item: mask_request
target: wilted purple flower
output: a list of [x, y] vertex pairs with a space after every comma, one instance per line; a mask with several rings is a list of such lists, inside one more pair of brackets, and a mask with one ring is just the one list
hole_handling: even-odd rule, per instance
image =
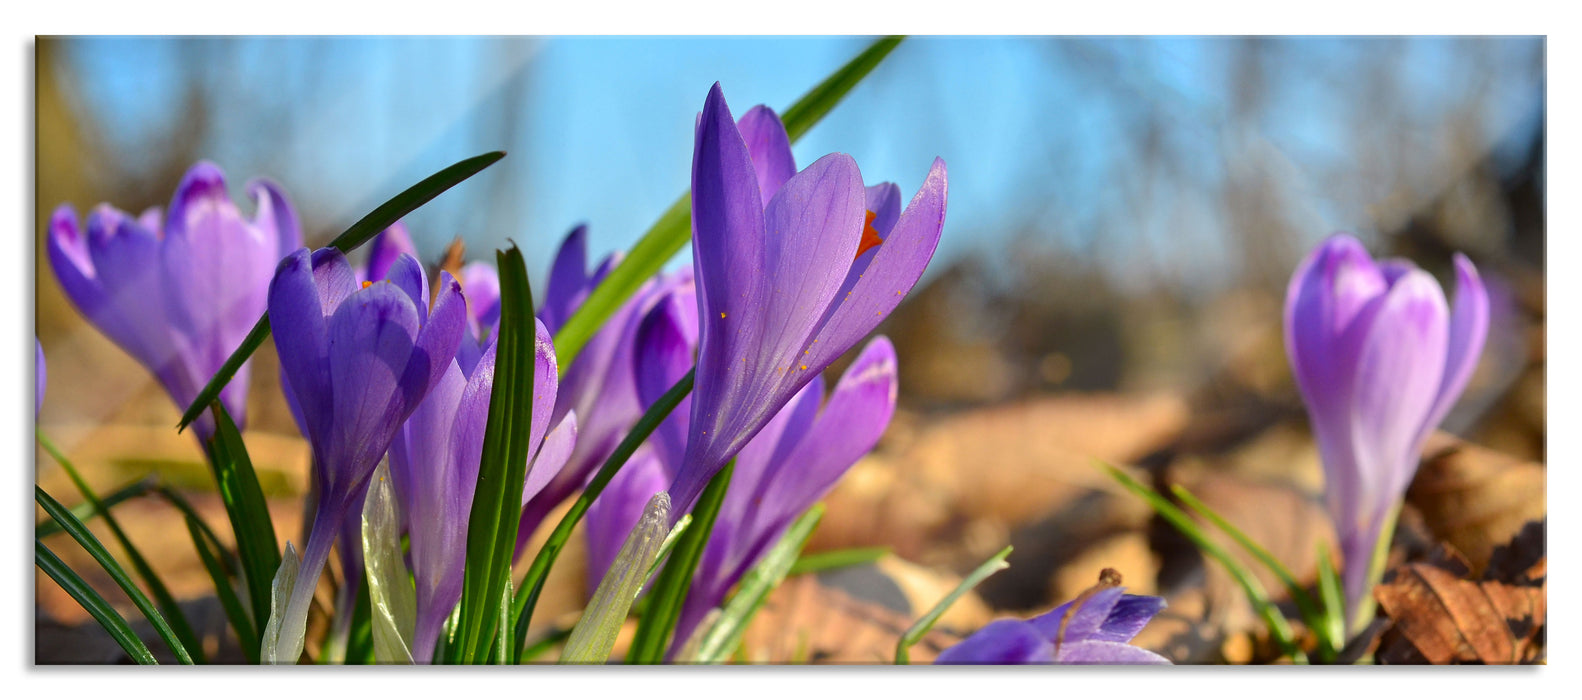
[[[492, 389], [496, 344], [491, 337], [477, 363], [467, 368], [454, 361], [403, 426], [390, 448], [391, 477], [409, 527], [412, 572], [416, 585], [416, 623], [412, 651], [417, 662], [428, 663], [443, 625], [462, 594], [469, 517], [479, 469]], [[529, 497], [559, 470], [575, 439], [576, 427], [574, 414], [545, 436], [558, 386], [556, 361], [550, 336], [542, 323], [538, 323], [528, 474], [523, 497]]]
[[935, 664], [1013, 665], [1018, 664], [1105, 665], [1167, 665], [1171, 662], [1162, 655], [1128, 644], [1166, 604], [1160, 597], [1125, 594], [1118, 582], [1115, 586], [1103, 583], [1053, 610], [1028, 620], [1002, 619], [990, 623], [959, 643], [942, 652], [935, 660]]
[[46, 365], [45, 358], [40, 341], [35, 337], [36, 349], [36, 363], [35, 367], [36, 379], [36, 399], [35, 416], [41, 410], [46, 388]]
[[[300, 225], [292, 206], [277, 185], [265, 179], [253, 180], [246, 188], [258, 205], [252, 220], [244, 218], [228, 194], [221, 169], [204, 160], [189, 169], [176, 189], [165, 221], [156, 206], [135, 218], [103, 203], [89, 213], [85, 232], [71, 206], [62, 204], [51, 218], [47, 246], [51, 265], [67, 296], [90, 321], [155, 375], [178, 406], [185, 408], [241, 342], [265, 309], [269, 278], [282, 256], [301, 245]], [[250, 366], [244, 363], [219, 396], [237, 424], [244, 424]], [[213, 435], [213, 418], [204, 414], [194, 425], [201, 442]]]
[[[387, 281], [358, 283], [344, 256], [334, 249], [298, 250], [284, 258], [268, 288], [269, 314], [280, 361], [283, 390], [292, 395], [312, 449], [319, 490], [314, 521], [281, 630], [302, 630], [313, 590], [342, 521], [394, 439], [397, 431], [450, 366], [466, 325], [465, 303], [458, 282], [442, 272], [439, 293], [430, 311], [427, 279], [419, 262], [403, 254], [391, 265]], [[278, 658], [295, 660], [296, 652], [284, 648]]]
[[1339, 233], [1329, 238], [1300, 264], [1289, 285], [1285, 311], [1285, 342], [1295, 378], [1305, 401], [1325, 471], [1327, 505], [1339, 536], [1349, 608], [1354, 613], [1370, 592], [1369, 570], [1373, 552], [1414, 474], [1424, 440], [1449, 411], [1467, 383], [1480, 356], [1488, 327], [1488, 297], [1476, 270], [1466, 257], [1456, 254], [1457, 294], [1452, 309], [1434, 278], [1405, 260], [1374, 261], [1356, 239]]
[[847, 154], [829, 154], [795, 175], [787, 140], [777, 118], [764, 107], [749, 114], [738, 128], [717, 83], [711, 90], [697, 124], [692, 183], [693, 248], [701, 336], [686, 455], [671, 491], [674, 518], [688, 511], [704, 486], [799, 390], [879, 324], [917, 282], [937, 246], [944, 219], [947, 193], [945, 164], [937, 158], [921, 188], [905, 211], [889, 219], [899, 202], [893, 185], [865, 189], [856, 163]]
[[[877, 442], [893, 415], [896, 397], [896, 361], [892, 344], [881, 335], [870, 342], [839, 382], [821, 410], [824, 388], [823, 377], [816, 377], [792, 398], [738, 454], [732, 480], [680, 615], [672, 648], [683, 646], [710, 610], [722, 604], [727, 593], [762, 557], [800, 514], [825, 495], [851, 466]], [[641, 454], [618, 473], [588, 513], [590, 591], [601, 579], [650, 497], [669, 486], [681, 461], [690, 417], [681, 405], [653, 435]], [[668, 294], [643, 320], [638, 341], [638, 386], [645, 404], [653, 402], [692, 366], [692, 349], [697, 340], [696, 305], [689, 287]]]

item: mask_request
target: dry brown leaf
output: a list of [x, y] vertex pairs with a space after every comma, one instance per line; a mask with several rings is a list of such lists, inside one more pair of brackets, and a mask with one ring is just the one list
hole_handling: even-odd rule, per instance
[[1407, 494], [1407, 500], [1423, 514], [1425, 524], [1437, 539], [1447, 542], [1466, 557], [1476, 574], [1486, 566], [1495, 547], [1509, 541], [1527, 522], [1544, 519], [1546, 512], [1546, 470], [1542, 464], [1522, 461], [1457, 439], [1445, 433], [1435, 433], [1424, 450], [1425, 458]]
[[1453, 550], [1444, 548], [1431, 560], [1396, 567], [1373, 592], [1391, 626], [1381, 639], [1376, 658], [1382, 663], [1407, 664], [1508, 664], [1531, 663], [1542, 658], [1546, 611], [1546, 585], [1542, 560], [1515, 574], [1522, 582], [1471, 579], [1470, 565]]

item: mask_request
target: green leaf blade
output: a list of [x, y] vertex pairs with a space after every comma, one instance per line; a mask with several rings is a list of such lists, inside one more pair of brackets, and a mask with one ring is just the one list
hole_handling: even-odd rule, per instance
[[739, 647], [748, 625], [767, 600], [771, 592], [784, 581], [799, 561], [798, 556], [823, 518], [824, 508], [823, 504], [816, 504], [790, 525], [782, 536], [763, 558], [743, 579], [737, 591], [723, 608], [719, 617], [702, 637], [694, 660], [699, 663], [721, 663]]
[[214, 438], [210, 445], [211, 463], [237, 546], [254, 615], [254, 628], [261, 629], [267, 625], [273, 578], [280, 565], [280, 551], [269, 511], [246, 447], [238, 429], [220, 402], [216, 400], [211, 406], [216, 426]]
[[[527, 465], [533, 397], [537, 337], [532, 297], [523, 256], [515, 245], [497, 255], [501, 294], [501, 313], [495, 370], [476, 490], [469, 516], [466, 563], [457, 646], [451, 648], [452, 661], [460, 663], [487, 663], [499, 629], [501, 605], [510, 606], [511, 600], [501, 601], [509, 582]], [[501, 649], [504, 658], [511, 658], [515, 649]]]
[[35, 564], [78, 602], [111, 636], [136, 663], [143, 665], [158, 665], [157, 659], [130, 627], [124, 618], [100, 595], [41, 542], [35, 540]]
[[932, 608], [915, 622], [900, 638], [897, 643], [895, 662], [898, 666], [910, 664], [909, 652], [949, 609], [956, 601], [984, 580], [995, 573], [1008, 567], [1007, 558], [1013, 550], [1012, 546], [1007, 546], [974, 569], [961, 583]]

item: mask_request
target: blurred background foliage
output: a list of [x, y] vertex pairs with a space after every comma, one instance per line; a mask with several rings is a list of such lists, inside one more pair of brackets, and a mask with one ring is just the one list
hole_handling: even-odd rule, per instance
[[[1493, 304], [1490, 340], [1476, 378], [1443, 429], [1536, 469], [1537, 512], [1542, 514], [1545, 430], [1545, 44], [1543, 38], [914, 38], [907, 41], [794, 149], [802, 164], [835, 149], [854, 154], [868, 181], [891, 180], [913, 193], [935, 154], [950, 164], [951, 195], [944, 240], [924, 282], [884, 327], [900, 354], [902, 409], [883, 443], [839, 488], [813, 547], [891, 544], [903, 559], [957, 574], [1010, 541], [1013, 568], [981, 589], [987, 609], [1028, 610], [1084, 589], [1097, 567], [1120, 562], [1134, 590], [1177, 595], [1197, 589], [1201, 602], [1172, 598], [1172, 608], [1218, 626], [1180, 631], [1178, 660], [1254, 658], [1258, 641], [1235, 642], [1234, 590], [1215, 599], [1214, 573], [1086, 464], [1090, 456], [1139, 465], [1163, 480], [1195, 484], [1218, 506], [1292, 496], [1291, 524], [1248, 525], [1310, 563], [1321, 479], [1280, 337], [1284, 289], [1298, 260], [1330, 231], [1355, 231], [1377, 254], [1407, 256], [1447, 283], [1451, 252], [1465, 251], [1488, 280]], [[863, 38], [146, 38], [39, 38], [37, 42], [36, 315], [51, 374], [41, 425], [107, 488], [156, 469], [185, 488], [209, 487], [196, 445], [171, 430], [179, 413], [149, 377], [70, 308], [42, 255], [46, 224], [56, 205], [165, 206], [183, 170], [204, 157], [224, 167], [235, 195], [251, 176], [271, 176], [293, 197], [311, 244], [319, 245], [392, 193], [459, 158], [499, 147], [510, 157], [407, 219], [424, 261], [435, 265], [455, 237], [477, 258], [510, 239], [520, 243], [536, 276], [572, 225], [588, 222], [593, 255], [629, 246], [688, 183], [692, 120], [710, 83], [721, 81], [736, 113], [761, 102], [780, 109], [866, 44]], [[293, 513], [306, 482], [307, 454], [279, 395], [272, 345], [255, 360], [248, 439], [265, 488]], [[289, 538], [295, 519], [276, 517]], [[59, 476], [41, 468], [47, 489]]]

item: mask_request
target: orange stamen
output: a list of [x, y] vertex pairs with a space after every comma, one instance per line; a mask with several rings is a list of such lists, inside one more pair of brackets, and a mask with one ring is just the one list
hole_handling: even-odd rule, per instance
[[363, 281], [361, 286], [364, 290], [369, 287], [374, 283], [371, 281]]
[[872, 224], [876, 217], [876, 213], [872, 211], [867, 211], [866, 214], [864, 227], [858, 249], [854, 258], [859, 257], [870, 249], [878, 246], [884, 242], [879, 236]]

